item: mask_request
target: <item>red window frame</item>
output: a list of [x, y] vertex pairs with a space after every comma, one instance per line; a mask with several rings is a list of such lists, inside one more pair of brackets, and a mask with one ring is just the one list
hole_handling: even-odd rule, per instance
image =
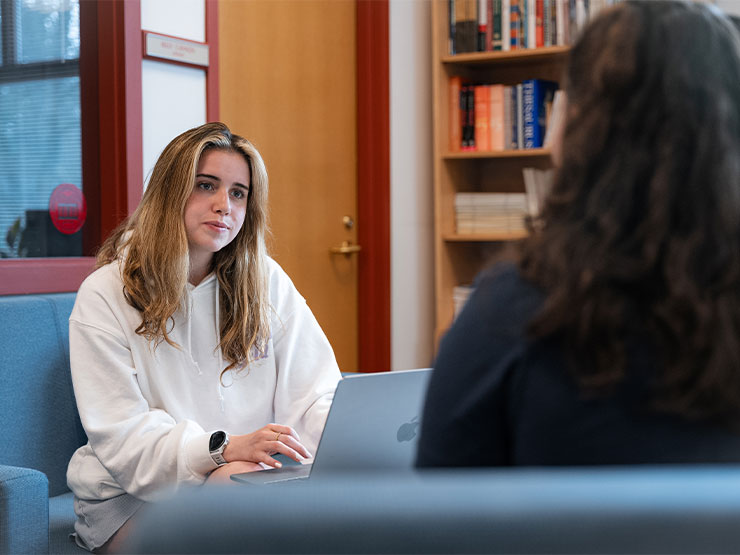
[[140, 3], [134, 2], [80, 1], [80, 86], [83, 181], [88, 207], [88, 215], [83, 242], [84, 257], [0, 259], [0, 295], [76, 291], [82, 281], [94, 267], [94, 253], [104, 237], [133, 210], [140, 199], [142, 191], [141, 128], [141, 86]]

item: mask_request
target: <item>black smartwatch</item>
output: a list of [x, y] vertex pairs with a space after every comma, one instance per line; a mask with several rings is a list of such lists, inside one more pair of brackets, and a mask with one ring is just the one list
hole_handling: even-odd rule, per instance
[[210, 454], [215, 463], [220, 466], [227, 463], [223, 456], [223, 453], [226, 447], [229, 443], [229, 435], [224, 431], [216, 431], [210, 436], [209, 447]]

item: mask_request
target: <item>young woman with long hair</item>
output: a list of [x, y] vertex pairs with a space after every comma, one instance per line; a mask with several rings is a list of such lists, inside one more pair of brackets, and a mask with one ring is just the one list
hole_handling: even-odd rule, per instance
[[332, 349], [305, 302], [281, 268], [266, 253], [268, 179], [263, 160], [253, 145], [220, 123], [209, 123], [182, 133], [165, 148], [155, 166], [140, 205], [108, 238], [97, 255], [97, 269], [80, 287], [70, 321], [70, 360], [77, 405], [89, 442], [72, 456], [66, 477], [75, 497], [77, 542], [94, 551], [116, 551], [131, 518], [144, 503], [155, 501], [183, 486], [228, 479], [230, 474], [281, 465], [272, 455], [279, 453], [300, 462], [313, 457], [340, 374]]
[[417, 461], [420, 466], [461, 466], [662, 463], [740, 461], [740, 83], [740, 40], [730, 21], [712, 6], [688, 1], [626, 1], [601, 13], [588, 25], [570, 53], [565, 79], [566, 117], [554, 155], [557, 168], [553, 188], [542, 213], [531, 222], [530, 236], [519, 245], [516, 260], [497, 264], [480, 276], [475, 292], [441, 344], [428, 394]]

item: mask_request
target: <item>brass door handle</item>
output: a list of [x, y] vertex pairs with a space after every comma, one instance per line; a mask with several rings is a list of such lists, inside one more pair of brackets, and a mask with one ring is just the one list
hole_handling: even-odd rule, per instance
[[331, 247], [328, 251], [332, 254], [341, 254], [348, 255], [357, 253], [361, 251], [362, 247], [359, 245], [354, 245], [347, 241], [343, 241], [340, 247]]

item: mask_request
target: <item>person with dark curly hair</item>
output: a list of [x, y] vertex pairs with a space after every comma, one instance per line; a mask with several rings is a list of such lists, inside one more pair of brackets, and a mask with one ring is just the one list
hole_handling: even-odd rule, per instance
[[530, 221], [530, 235], [516, 247], [514, 260], [498, 263], [481, 274], [470, 300], [441, 343], [427, 395], [417, 459], [419, 467], [526, 465], [578, 465], [718, 462], [740, 461], [740, 36], [728, 18], [711, 5], [676, 1], [628, 1], [604, 11], [589, 24], [570, 52], [565, 79], [566, 116], [552, 155], [557, 166], [553, 188], [541, 213]]

